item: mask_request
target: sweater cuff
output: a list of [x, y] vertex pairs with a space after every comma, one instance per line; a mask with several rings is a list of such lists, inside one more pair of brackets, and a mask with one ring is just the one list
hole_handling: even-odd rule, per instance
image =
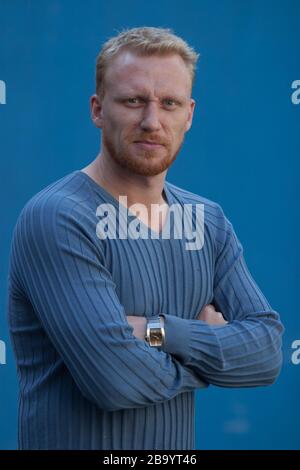
[[186, 319], [181, 318], [176, 316], [163, 313], [159, 313], [164, 317], [165, 339], [163, 346], [161, 348], [164, 352], [179, 356], [182, 360], [187, 361], [190, 356], [191, 323], [191, 321]]

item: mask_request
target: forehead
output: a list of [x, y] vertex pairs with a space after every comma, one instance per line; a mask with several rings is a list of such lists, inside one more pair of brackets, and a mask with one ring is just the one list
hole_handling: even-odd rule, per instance
[[105, 77], [105, 85], [107, 90], [116, 91], [142, 89], [146, 90], [175, 91], [182, 94], [189, 94], [191, 89], [191, 77], [186, 65], [183, 60], [178, 54], [145, 56], [139, 55], [131, 51], [123, 51], [107, 65]]

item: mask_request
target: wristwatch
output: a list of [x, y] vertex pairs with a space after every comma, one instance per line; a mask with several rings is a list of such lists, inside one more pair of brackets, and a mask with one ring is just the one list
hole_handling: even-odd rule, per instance
[[164, 317], [161, 315], [159, 315], [148, 319], [146, 331], [145, 339], [151, 347], [159, 347], [163, 345], [164, 344], [165, 336], [164, 321]]

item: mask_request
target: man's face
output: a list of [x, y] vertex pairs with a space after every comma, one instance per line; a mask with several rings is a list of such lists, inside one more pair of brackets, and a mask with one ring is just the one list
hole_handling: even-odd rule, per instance
[[190, 98], [191, 92], [191, 79], [187, 68], [181, 57], [176, 54], [165, 56], [142, 56], [130, 51], [123, 51], [108, 66], [105, 75], [104, 96], [97, 111], [97, 118], [93, 117], [95, 124], [102, 129], [102, 143], [105, 151], [120, 165], [137, 174], [148, 176], [154, 176], [166, 170], [175, 159], [183, 142], [185, 133], [191, 126], [194, 107], [194, 101]]

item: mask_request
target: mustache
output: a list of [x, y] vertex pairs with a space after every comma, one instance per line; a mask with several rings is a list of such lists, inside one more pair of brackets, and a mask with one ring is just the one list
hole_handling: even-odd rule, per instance
[[168, 141], [159, 136], [154, 137], [156, 136], [142, 135], [140, 135], [135, 138], [134, 138], [133, 142], [145, 142], [158, 144], [163, 145], [168, 145]]

